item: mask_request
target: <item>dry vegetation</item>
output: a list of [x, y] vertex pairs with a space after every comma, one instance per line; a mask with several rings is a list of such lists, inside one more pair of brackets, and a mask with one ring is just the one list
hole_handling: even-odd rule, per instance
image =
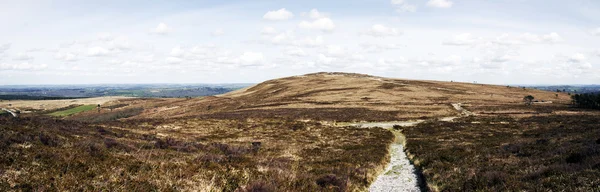
[[[0, 117], [0, 150], [4, 155], [0, 159], [0, 190], [115, 191], [348, 191], [364, 191], [385, 166], [394, 135], [386, 130], [328, 126], [333, 122], [390, 121], [422, 119], [429, 122], [410, 129], [404, 129], [411, 159], [420, 167], [431, 190], [448, 191], [592, 190], [598, 189], [600, 133], [596, 127], [599, 120], [597, 112], [568, 108], [569, 96], [565, 94], [503, 86], [448, 82], [390, 79], [357, 74], [335, 73], [318, 73], [267, 81], [249, 88], [217, 96], [180, 99], [147, 99], [133, 98], [104, 101], [101, 109], [82, 112], [60, 119], [43, 114], [75, 108], [79, 104], [60, 101], [44, 111], [25, 115], [20, 119]], [[453, 122], [436, 122], [436, 118], [460, 115], [450, 103], [460, 103], [477, 116], [458, 119]], [[524, 95], [534, 95], [536, 99], [554, 102], [550, 104], [537, 104], [527, 107], [521, 103]], [[41, 107], [39, 103], [22, 105]]]
[[93, 191], [106, 190], [147, 191], [151, 190], [170, 191], [188, 191], [192, 190], [209, 191], [335, 191], [364, 190], [386, 163], [387, 147], [393, 140], [393, 135], [385, 130], [328, 127], [316, 123], [276, 120], [255, 120], [241, 121], [233, 120], [177, 119], [169, 121], [117, 121], [95, 124], [41, 117], [16, 119], [5, 117], [0, 120], [0, 149], [4, 154], [0, 159], [0, 190], [47, 190], [70, 191], [89, 190]]
[[[598, 111], [594, 115], [578, 114], [564, 115], [554, 114], [559, 110], [567, 110], [567, 108], [556, 106], [546, 106], [542, 107], [533, 107], [526, 111], [533, 111], [535, 115], [523, 116], [519, 114], [469, 117], [452, 122], [439, 122], [433, 121], [405, 130], [407, 142], [407, 149], [416, 165], [422, 169], [430, 189], [434, 191], [594, 191], [600, 190], [600, 130], [597, 125], [600, 120]], [[488, 107], [484, 110], [504, 110], [519, 111], [522, 106]], [[543, 114], [537, 115], [541, 109]]]

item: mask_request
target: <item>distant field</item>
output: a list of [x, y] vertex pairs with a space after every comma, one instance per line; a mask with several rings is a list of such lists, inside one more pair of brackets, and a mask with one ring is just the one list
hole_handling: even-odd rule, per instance
[[48, 115], [61, 117], [68, 116], [82, 112], [93, 110], [93, 109], [97, 107], [94, 105], [85, 105], [81, 106], [65, 110], [61, 111], [53, 112]]
[[28, 100], [0, 101], [0, 107], [9, 108], [13, 108], [18, 109], [22, 111], [26, 111], [30, 109], [41, 110], [50, 110], [67, 107], [71, 105], [95, 105], [99, 104], [103, 105], [105, 103], [121, 99], [125, 99], [129, 97], [96, 97], [94, 98], [77, 99], [57, 100]]

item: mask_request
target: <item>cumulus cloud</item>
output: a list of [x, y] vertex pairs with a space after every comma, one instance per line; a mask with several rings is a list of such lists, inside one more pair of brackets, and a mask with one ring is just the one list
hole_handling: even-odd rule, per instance
[[416, 12], [417, 8], [417, 6], [415, 5], [409, 4], [404, 0], [391, 0], [390, 2], [397, 12], [401, 13], [408, 12]]
[[290, 19], [294, 17], [294, 14], [284, 8], [274, 11], [269, 11], [265, 14], [263, 15], [263, 19], [273, 21], [282, 21]]
[[587, 61], [587, 57], [584, 54], [580, 53], [576, 53], [566, 58], [566, 64], [562, 66], [566, 68], [565, 70], [574, 70], [572, 69], [581, 70], [589, 69], [593, 68], [590, 62]]
[[1, 54], [3, 53], [9, 49], [10, 49], [11, 45], [12, 44], [8, 44], [9, 43], [5, 44], [0, 44], [0, 54]]
[[449, 8], [453, 6], [453, 2], [449, 0], [430, 0], [427, 2], [427, 6], [431, 7], [442, 8]]
[[275, 28], [271, 27], [264, 27], [262, 31], [261, 30], [261, 34], [265, 35], [269, 35], [276, 34], [277, 32], [277, 30]]
[[104, 33], [100, 33], [97, 35], [97, 39], [101, 41], [111, 41], [115, 38], [114, 37], [111, 33], [102, 32]]
[[54, 58], [62, 61], [69, 62], [77, 61], [77, 55], [73, 53], [67, 52], [65, 53], [57, 53]]
[[37, 65], [31, 64], [27, 62], [23, 62], [25, 63], [15, 64], [4, 64], [6, 63], [0, 64], [0, 70], [14, 70], [31, 71], [42, 70], [47, 68], [48, 66], [45, 64]]
[[172, 30], [167, 24], [163, 23], [159, 23], [156, 27], [150, 30], [151, 33], [153, 34], [162, 35], [166, 35], [172, 31]]
[[577, 53], [575, 54], [571, 56], [570, 56], [568, 60], [571, 62], [576, 63], [580, 63], [585, 62], [587, 58], [586, 57], [585, 55], [580, 53]]
[[327, 57], [327, 56], [323, 54], [319, 54], [317, 59], [317, 63], [324, 65], [330, 65], [338, 59], [331, 57]]
[[34, 57], [29, 55], [25, 53], [19, 53], [13, 57], [13, 60], [22, 61], [26, 61], [35, 59], [34, 58]]
[[313, 9], [307, 13], [302, 13], [303, 16], [307, 16], [312, 19], [317, 19], [329, 17], [329, 14], [328, 13], [320, 12], [316, 9]]
[[182, 57], [185, 53], [185, 52], [182, 48], [178, 46], [179, 47], [175, 47], [171, 50], [170, 55], [170, 56], [175, 57]]
[[127, 38], [123, 37], [118, 37], [114, 38], [108, 42], [108, 48], [109, 50], [118, 52], [121, 51], [127, 51], [132, 49], [132, 45]]
[[330, 32], [334, 30], [336, 26], [335, 25], [333, 21], [329, 18], [319, 18], [321, 19], [317, 19], [311, 22], [309, 21], [303, 21], [297, 25], [301, 28], [307, 29], [311, 29], [320, 30], [326, 32]]
[[265, 59], [263, 53], [259, 52], [245, 52], [240, 56], [239, 61], [241, 66], [251, 66], [256, 65], [262, 63]]
[[375, 37], [397, 36], [403, 34], [403, 32], [396, 28], [388, 27], [387, 27], [384, 25], [378, 24], [376, 24], [372, 26], [363, 34]]
[[171, 64], [178, 64], [182, 62], [183, 60], [183, 59], [176, 57], [169, 57], [165, 59], [166, 63]]
[[107, 49], [100, 47], [91, 47], [93, 48], [89, 48], [87, 53], [89, 57], [90, 56], [95, 57], [105, 56], [109, 54], [109, 51]]
[[289, 48], [286, 50], [286, 54], [291, 56], [300, 57], [304, 57], [308, 55], [303, 49], [296, 47], [291, 47], [293, 48]]
[[477, 39], [473, 37], [470, 33], [464, 33], [454, 36], [452, 39], [444, 41], [443, 44], [446, 45], [461, 46], [468, 45], [472, 45], [476, 43], [477, 41]]
[[406, 46], [398, 44], [391, 43], [387, 44], [371, 43], [363, 43], [359, 45], [362, 50], [366, 53], [380, 53], [386, 51], [399, 49]]
[[225, 34], [224, 30], [219, 28], [220, 29], [216, 29], [212, 32], [211, 33], [212, 36], [220, 36]]
[[272, 36], [265, 36], [266, 39], [267, 37], [268, 43], [270, 43], [276, 45], [286, 45], [290, 46], [307, 47], [315, 47], [320, 46], [324, 44], [324, 40], [322, 36], [310, 37], [311, 36], [303, 37], [296, 37], [293, 31], [288, 31], [280, 33], [279, 33]]
[[314, 37], [305, 37], [304, 39], [296, 40], [293, 44], [298, 46], [302, 46], [313, 47], [320, 46], [324, 44], [324, 38], [321, 36], [318, 36]]
[[327, 55], [333, 57], [340, 57], [345, 55], [346, 51], [343, 47], [336, 45], [328, 45], [326, 51]]
[[594, 35], [595, 36], [600, 36], [600, 27], [598, 27], [598, 28], [590, 30], [590, 34]]

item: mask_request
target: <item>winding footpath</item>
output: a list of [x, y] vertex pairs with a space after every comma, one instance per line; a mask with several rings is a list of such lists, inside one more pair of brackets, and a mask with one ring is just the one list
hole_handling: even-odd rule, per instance
[[4, 108], [0, 109], [9, 113], [14, 117], [18, 117], [18, 114], [8, 109]]
[[[352, 126], [363, 128], [373, 128], [378, 127], [391, 130], [396, 136], [396, 140], [390, 147], [390, 161], [381, 175], [379, 175], [369, 188], [369, 191], [374, 192], [416, 192], [421, 191], [416, 170], [414, 166], [407, 157], [402, 144], [403, 142], [398, 138], [403, 134], [398, 131], [393, 129], [394, 124], [404, 127], [408, 127], [417, 125], [425, 121], [421, 120], [416, 120], [414, 121], [379, 122], [358, 123], [350, 124]], [[453, 103], [452, 106], [462, 115], [460, 116], [444, 117], [437, 120], [442, 121], [453, 122], [453, 120], [462, 116], [470, 116], [475, 114], [463, 108], [461, 103]]]

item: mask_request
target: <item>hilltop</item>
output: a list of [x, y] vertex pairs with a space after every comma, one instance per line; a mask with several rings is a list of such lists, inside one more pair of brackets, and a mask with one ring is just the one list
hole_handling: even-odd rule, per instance
[[271, 80], [243, 89], [216, 96], [174, 101], [162, 100], [158, 102], [145, 104], [158, 106], [153, 110], [146, 110], [136, 118], [161, 118], [203, 116], [218, 118], [277, 117], [290, 117], [296, 119], [306, 119], [340, 121], [384, 121], [451, 116], [459, 114], [450, 104], [455, 103], [461, 103], [468, 107], [473, 106], [480, 107], [510, 105], [520, 105], [524, 96], [533, 95], [538, 100], [549, 101], [553, 103], [569, 103], [569, 96], [565, 93], [559, 93], [516, 87], [493, 85], [451, 82], [397, 79], [350, 73], [314, 73]]

